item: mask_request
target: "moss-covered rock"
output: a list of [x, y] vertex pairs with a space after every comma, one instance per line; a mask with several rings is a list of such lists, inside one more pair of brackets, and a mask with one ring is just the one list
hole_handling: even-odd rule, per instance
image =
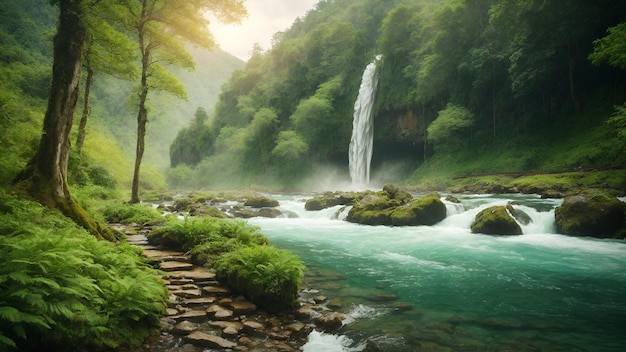
[[276, 200], [268, 197], [262, 196], [254, 196], [247, 198], [244, 204], [245, 206], [249, 206], [253, 208], [275, 207], [279, 206], [279, 202]]
[[305, 204], [305, 209], [311, 211], [315, 211], [324, 209], [338, 205], [353, 205], [358, 196], [358, 194], [354, 192], [327, 192], [322, 195], [314, 197], [307, 200]]
[[382, 225], [405, 226], [430, 225], [434, 224], [444, 219], [446, 215], [446, 208], [442, 201], [435, 195], [415, 199], [407, 192], [388, 185], [382, 192], [370, 193], [365, 195], [351, 208], [346, 219], [347, 221], [367, 225]]
[[446, 206], [439, 198], [431, 196], [427, 196], [425, 197], [417, 198], [404, 205], [395, 208], [390, 216], [392, 225], [397, 226], [402, 226], [433, 225], [445, 219], [446, 215]]
[[494, 235], [521, 235], [522, 231], [521, 227], [509, 213], [506, 206], [492, 206], [481, 211], [477, 214], [471, 226], [471, 231], [474, 233], [478, 233]]
[[565, 198], [563, 204], [555, 209], [555, 221], [557, 233], [575, 236], [590, 236], [602, 238], [613, 237], [618, 237], [623, 238], [624, 231], [622, 231], [625, 225], [625, 214], [626, 204], [614, 197], [599, 191], [585, 191], [577, 195], [571, 196]]

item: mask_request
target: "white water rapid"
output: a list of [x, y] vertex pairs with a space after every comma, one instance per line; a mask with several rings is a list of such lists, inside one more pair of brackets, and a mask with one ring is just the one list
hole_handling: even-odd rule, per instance
[[353, 125], [352, 135], [349, 147], [349, 167], [350, 175], [353, 185], [368, 185], [370, 178], [370, 166], [373, 150], [373, 121], [372, 117], [373, 107], [378, 81], [376, 66], [382, 55], [377, 55], [374, 61], [368, 64], [363, 74], [358, 96], [354, 106]]

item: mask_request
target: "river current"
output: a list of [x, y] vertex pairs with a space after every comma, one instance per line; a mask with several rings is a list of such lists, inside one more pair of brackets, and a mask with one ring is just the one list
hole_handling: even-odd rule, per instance
[[[626, 346], [626, 241], [562, 236], [554, 233], [554, 209], [563, 200], [547, 200], [531, 195], [457, 195], [462, 204], [448, 203], [448, 218], [433, 226], [397, 227], [356, 225], [344, 221], [348, 209], [339, 206], [319, 211], [304, 211], [304, 202], [308, 195], [270, 195], [280, 201], [280, 209], [291, 217], [250, 219], [249, 223], [259, 227], [275, 246], [295, 252], [308, 267], [307, 283], [321, 294], [341, 303], [339, 311], [347, 315], [343, 326], [335, 335], [312, 332], [304, 352], [382, 351], [622, 351]], [[492, 236], [470, 233], [470, 225], [477, 212], [491, 205], [504, 205], [510, 202], [531, 216], [533, 222], [522, 227], [524, 234], [520, 236]]]

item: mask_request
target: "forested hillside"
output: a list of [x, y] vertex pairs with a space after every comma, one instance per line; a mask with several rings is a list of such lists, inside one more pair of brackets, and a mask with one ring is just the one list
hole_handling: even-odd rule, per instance
[[[8, 185], [33, 154], [39, 140], [51, 76], [52, 56], [52, 40], [58, 9], [44, 0], [4, 1], [0, 11], [0, 114], [0, 145], [3, 152], [0, 158], [0, 181], [3, 187]], [[90, 114], [85, 142], [86, 166], [81, 172], [70, 172], [71, 181], [90, 183], [89, 177], [96, 178], [95, 182], [109, 185], [114, 182], [123, 189], [128, 189], [130, 184], [137, 131], [136, 82], [116, 78], [103, 72], [96, 72], [90, 97]], [[182, 100], [163, 93], [157, 93], [149, 102], [152, 113], [147, 137], [146, 158], [143, 185], [148, 188], [165, 188], [163, 173], [169, 165], [169, 146], [180, 129], [192, 120], [197, 107], [212, 111], [222, 84], [227, 81], [233, 71], [243, 67], [243, 62], [235, 57], [218, 49], [210, 51], [189, 46], [189, 50], [196, 64], [195, 71], [172, 67], [172, 71], [181, 80], [187, 91], [188, 99]], [[83, 101], [81, 96], [77, 106], [73, 141], [75, 145]], [[78, 157], [73, 147], [70, 165], [75, 168]], [[113, 60], [120, 60], [119, 56], [113, 55]]]
[[290, 28], [275, 35], [272, 50], [256, 52], [243, 70], [235, 72], [223, 89], [212, 120], [201, 116], [171, 146], [170, 182], [177, 186], [296, 185], [302, 178], [332, 167], [341, 179], [347, 179], [348, 167], [347, 153], [351, 135], [353, 106], [364, 67], [381, 53], [379, 90], [375, 101], [373, 171], [385, 180], [414, 183], [429, 175], [457, 176], [471, 173], [623, 166], [626, 161], [620, 111], [612, 118], [615, 108], [626, 101], [624, 62], [613, 50], [625, 28], [617, 26], [626, 20], [626, 2], [615, 0], [591, 1], [459, 0], [435, 1], [328, 0], [319, 2], [304, 18], [296, 20]]

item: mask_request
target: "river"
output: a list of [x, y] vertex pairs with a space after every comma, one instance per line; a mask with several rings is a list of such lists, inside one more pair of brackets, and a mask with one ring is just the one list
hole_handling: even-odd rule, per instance
[[[319, 211], [304, 211], [305, 195], [269, 195], [280, 201], [279, 209], [292, 216], [281, 218], [252, 218], [248, 223], [258, 226], [274, 246], [295, 252], [310, 270], [309, 284], [331, 299], [340, 299], [340, 311], [346, 314], [345, 324], [336, 335], [312, 333], [303, 351], [395, 351], [623, 351], [626, 345], [626, 242], [562, 236], [554, 233], [554, 209], [563, 200], [547, 200], [531, 195], [457, 195], [462, 204], [448, 203], [448, 218], [434, 226], [398, 227], [356, 225], [343, 220], [348, 209], [336, 207]], [[470, 233], [470, 224], [478, 211], [492, 205], [504, 205], [512, 201], [532, 218], [532, 223], [522, 227], [524, 236], [491, 236]]]

